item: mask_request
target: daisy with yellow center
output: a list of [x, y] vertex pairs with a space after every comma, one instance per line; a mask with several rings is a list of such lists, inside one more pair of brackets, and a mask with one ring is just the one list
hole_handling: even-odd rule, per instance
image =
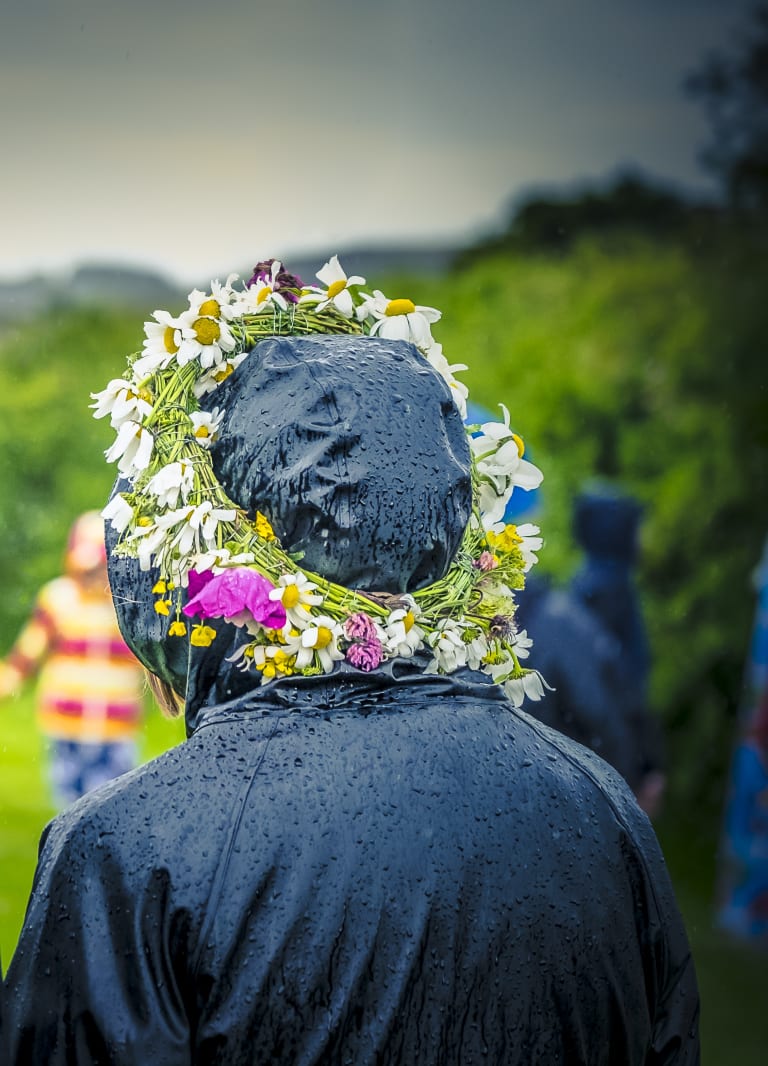
[[386, 338], [410, 341], [424, 352], [434, 343], [429, 325], [441, 319], [441, 312], [433, 308], [414, 304], [410, 299], [404, 298], [389, 299], [379, 290], [374, 290], [373, 296], [366, 299], [357, 310], [358, 319], [362, 321], [371, 318], [375, 320], [370, 329], [370, 335], [378, 335]]
[[281, 601], [289, 621], [300, 630], [306, 629], [314, 621], [310, 612], [313, 607], [321, 606], [324, 597], [314, 591], [318, 588], [317, 584], [313, 583], [301, 572], [293, 574], [283, 574], [278, 580], [278, 584], [269, 594], [269, 599]]
[[304, 298], [304, 302], [314, 302], [320, 295], [320, 300], [316, 303], [315, 310], [319, 312], [331, 306], [347, 318], [353, 318], [355, 311], [353, 296], [350, 290], [350, 286], [358, 286], [364, 284], [364, 278], [354, 275], [348, 277], [339, 262], [338, 256], [334, 255], [317, 273], [316, 277], [327, 287], [324, 295], [320, 290], [312, 289]]
[[295, 670], [300, 671], [317, 664], [325, 674], [332, 672], [335, 663], [344, 658], [344, 652], [340, 650], [339, 643], [344, 637], [344, 630], [339, 622], [326, 615], [320, 615], [311, 617], [311, 624], [297, 633], [287, 625], [283, 631], [288, 656], [295, 656]]
[[424, 643], [425, 632], [417, 622], [421, 612], [414, 599], [410, 596], [402, 596], [404, 606], [390, 612], [383, 627], [384, 634], [383, 643], [388, 655], [396, 657], [411, 657]]

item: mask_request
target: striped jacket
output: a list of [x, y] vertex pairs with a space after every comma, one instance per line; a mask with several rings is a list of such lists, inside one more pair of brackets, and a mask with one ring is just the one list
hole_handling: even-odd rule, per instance
[[24, 679], [38, 674], [38, 714], [41, 731], [48, 736], [85, 742], [103, 742], [129, 739], [137, 733], [143, 713], [143, 670], [124, 642], [119, 631], [112, 601], [106, 589], [95, 591], [72, 577], [61, 576], [46, 584], [39, 593], [32, 616], [18, 637], [6, 660], [7, 664]]

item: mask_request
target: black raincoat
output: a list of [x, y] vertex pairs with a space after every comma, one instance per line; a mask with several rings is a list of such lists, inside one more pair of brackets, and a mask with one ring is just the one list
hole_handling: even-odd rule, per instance
[[[262, 687], [226, 662], [239, 631], [221, 623], [212, 649], [180, 648], [165, 641], [148, 592], [152, 578], [114, 557], [111, 580], [124, 632], [146, 663], [187, 695], [187, 741], [78, 802], [46, 828], [26, 921], [5, 982], [3, 1066], [201, 1066], [279, 1063], [426, 1066], [489, 1064], [685, 1064], [698, 1062], [698, 995], [687, 941], [656, 839], [623, 780], [596, 756], [511, 707], [500, 688], [468, 670], [445, 676], [424, 674], [422, 659], [395, 660], [369, 675], [341, 663], [330, 676], [282, 678]], [[402, 447], [397, 522], [386, 506], [372, 535], [375, 563], [367, 574], [341, 520], [368, 477], [358, 444], [348, 443], [343, 463], [332, 442], [345, 413], [313, 417], [311, 469], [294, 472], [299, 481], [317, 471], [329, 488], [319, 513], [334, 516], [324, 541], [345, 543], [357, 584], [375, 588], [377, 569], [389, 567], [388, 586], [414, 587], [429, 563], [402, 545], [420, 513], [419, 544], [434, 534], [434, 555], [449, 559], [466, 515], [466, 443], [456, 430], [449, 393], [435, 374], [427, 391], [437, 396], [444, 463], [419, 464]], [[310, 389], [337, 398], [306, 344], [279, 342], [264, 357], [312, 365]], [[404, 385], [397, 432], [412, 443], [423, 402]], [[382, 345], [377, 360], [392, 351], [421, 376], [421, 358], [406, 345]], [[283, 471], [291, 467], [291, 442], [278, 433]], [[374, 453], [367, 464], [385, 479], [389, 459]], [[227, 406], [247, 403], [229, 392]], [[333, 478], [323, 458], [335, 455]]]

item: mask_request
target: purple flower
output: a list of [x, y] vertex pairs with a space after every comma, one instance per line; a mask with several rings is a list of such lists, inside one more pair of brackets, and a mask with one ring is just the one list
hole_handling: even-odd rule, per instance
[[191, 599], [196, 596], [214, 576], [213, 572], [209, 569], [198, 573], [195, 569], [188, 572], [188, 594]]
[[203, 618], [223, 617], [242, 625], [251, 616], [254, 621], [270, 629], [280, 629], [286, 622], [286, 612], [280, 600], [269, 600], [269, 594], [275, 587], [269, 580], [253, 569], [240, 567], [226, 570], [207, 579], [202, 587], [187, 602], [182, 611], [189, 617], [197, 615]]
[[346, 652], [346, 659], [355, 667], [366, 672], [370, 672], [379, 666], [383, 658], [383, 647], [380, 641], [376, 638], [351, 644]]
[[[274, 282], [274, 290], [282, 294], [289, 302], [298, 303], [298, 293], [301, 289], [303, 283], [299, 277], [281, 268], [276, 275]], [[255, 265], [253, 274], [246, 283], [246, 287], [250, 287], [264, 281], [270, 281], [272, 277], [272, 268], [276, 259], [272, 258], [260, 262]]]
[[483, 551], [477, 560], [473, 561], [473, 567], [484, 572], [489, 572], [499, 566], [498, 560], [491, 552]]
[[371, 618], [364, 612], [360, 612], [349, 616], [344, 624], [345, 632], [348, 638], [358, 640], [367, 641], [376, 640], [377, 638], [375, 625]]

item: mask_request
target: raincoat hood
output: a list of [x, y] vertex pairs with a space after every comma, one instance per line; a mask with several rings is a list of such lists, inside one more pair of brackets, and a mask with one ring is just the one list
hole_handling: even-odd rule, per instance
[[[445, 382], [411, 343], [375, 337], [324, 336], [271, 338], [258, 344], [247, 358], [203, 403], [224, 412], [211, 450], [215, 472], [229, 496], [253, 517], [257, 509], [267, 516], [286, 551], [302, 553], [301, 565], [335, 582], [355, 588], [398, 593], [415, 590], [439, 579], [452, 563], [471, 513], [470, 453], [462, 419]], [[152, 590], [157, 574], [141, 572], [136, 559], [117, 556], [110, 549], [109, 574], [120, 627], [129, 646], [148, 669], [167, 682], [186, 700], [188, 728], [192, 729], [201, 706], [232, 701], [254, 687], [255, 679], [225, 661], [242, 641], [242, 631], [220, 620], [210, 620], [218, 635], [209, 648], [195, 648], [182, 638], [164, 636], [168, 621], [154, 613]], [[108, 546], [113, 549], [118, 536], [107, 528]], [[128, 489], [126, 482], [118, 481], [112, 493]]]

